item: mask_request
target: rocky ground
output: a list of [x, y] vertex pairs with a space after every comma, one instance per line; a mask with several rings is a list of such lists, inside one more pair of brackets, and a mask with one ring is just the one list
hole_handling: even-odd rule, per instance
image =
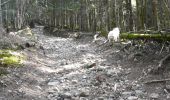
[[[161, 73], [155, 75], [153, 70], [159, 64], [158, 62], [166, 55], [170, 52], [166, 49], [161, 49], [161, 45], [157, 45], [150, 43], [148, 48], [148, 45], [142, 46], [146, 48], [140, 48], [140, 46], [133, 46], [125, 45], [117, 43], [112, 47], [108, 45], [104, 45], [100, 46], [95, 43], [92, 43], [92, 36], [83, 35], [78, 39], [58, 37], [44, 35], [42, 30], [36, 29], [32, 29], [36, 37], [37, 37], [37, 41], [40, 46], [37, 48], [33, 47], [24, 49], [22, 53], [27, 56], [27, 61], [25, 62], [23, 67], [17, 68], [8, 68], [9, 75], [1, 76], [0, 85], [0, 100], [169, 100], [170, 96], [167, 87], [170, 85], [167, 81], [161, 79], [167, 79], [169, 75], [167, 71], [165, 76]], [[155, 82], [151, 80], [159, 80]]]

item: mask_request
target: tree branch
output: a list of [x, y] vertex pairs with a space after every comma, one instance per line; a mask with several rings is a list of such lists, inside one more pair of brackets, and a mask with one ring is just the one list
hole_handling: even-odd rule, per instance
[[2, 6], [9, 2], [10, 1], [12, 0], [9, 0], [5, 2], [0, 5], [1, 6]]

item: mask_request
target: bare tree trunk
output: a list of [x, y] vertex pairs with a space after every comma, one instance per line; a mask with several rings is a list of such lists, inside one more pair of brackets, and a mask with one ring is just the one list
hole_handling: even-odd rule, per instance
[[153, 20], [155, 29], [160, 30], [160, 24], [158, 16], [157, 7], [157, 5], [158, 1], [156, 0], [152, 0], [153, 8], [153, 15], [154, 13], [153, 17], [154, 19]]
[[126, 0], [127, 4], [127, 8], [129, 15], [129, 19], [128, 17], [129, 21], [129, 30], [127, 31], [132, 31], [133, 29], [133, 18], [132, 11], [132, 7], [131, 3], [132, 5], [131, 0]]
[[0, 0], [0, 27], [4, 26], [3, 25], [2, 18], [2, 11], [1, 4], [2, 6], [2, 1]]

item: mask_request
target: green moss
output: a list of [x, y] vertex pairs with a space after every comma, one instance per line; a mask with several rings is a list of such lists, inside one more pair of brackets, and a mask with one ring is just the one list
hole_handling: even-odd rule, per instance
[[0, 58], [5, 57], [9, 57], [13, 55], [9, 53], [9, 50], [0, 50]]
[[11, 65], [21, 64], [21, 59], [19, 57], [15, 56], [11, 56], [9, 57], [4, 57], [1, 59], [2, 63], [2, 64], [6, 64]]
[[22, 64], [24, 60], [24, 56], [21, 54], [11, 50], [0, 50], [0, 63], [3, 67], [3, 65], [6, 66], [11, 65], [9, 66], [14, 65], [21, 65]]

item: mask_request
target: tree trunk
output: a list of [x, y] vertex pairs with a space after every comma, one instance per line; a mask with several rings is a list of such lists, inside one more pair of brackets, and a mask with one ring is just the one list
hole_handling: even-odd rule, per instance
[[4, 26], [3, 25], [2, 18], [2, 10], [1, 6], [2, 4], [2, 0], [0, 0], [0, 27]]

